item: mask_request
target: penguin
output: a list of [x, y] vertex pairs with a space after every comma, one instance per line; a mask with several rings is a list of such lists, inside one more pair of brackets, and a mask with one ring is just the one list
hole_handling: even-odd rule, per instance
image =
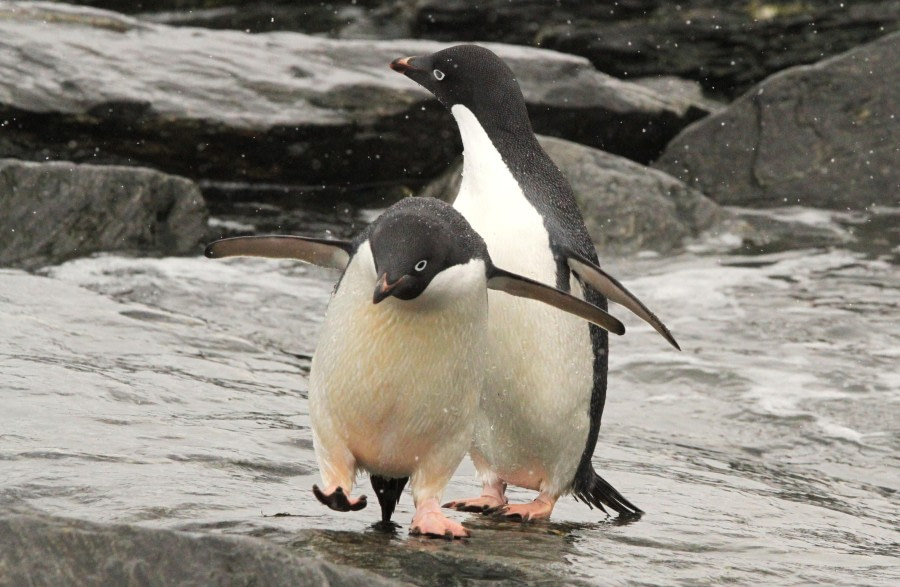
[[284, 236], [240, 237], [216, 241], [206, 248], [207, 257], [256, 256], [295, 259], [343, 271], [328, 306], [310, 371], [309, 405], [315, 451], [323, 484], [312, 488], [317, 500], [338, 512], [366, 508], [366, 496], [351, 496], [357, 471], [367, 471], [381, 508], [382, 522], [389, 522], [404, 486], [410, 481], [415, 510], [409, 533], [460, 539], [470, 534], [459, 522], [446, 518], [440, 507], [442, 492], [470, 446], [483, 380], [487, 347], [488, 289], [535, 300], [622, 335], [624, 326], [604, 310], [554, 288], [495, 266], [481, 237], [452, 206], [434, 198], [407, 198], [391, 206], [353, 241]]
[[[642, 512], [595, 472], [592, 462], [606, 398], [608, 362], [608, 337], [604, 330], [519, 299], [502, 298], [490, 292], [489, 363], [470, 454], [484, 486], [481, 496], [444, 504], [453, 509], [503, 515], [519, 521], [549, 518], [559, 497], [570, 493], [594, 508], [610, 507], [623, 517], [641, 516]], [[599, 268], [597, 255], [568, 182], [537, 141], [520, 87], [510, 68], [490, 50], [474, 45], [458, 45], [427, 55], [395, 59], [389, 66], [427, 89], [449, 110], [457, 124], [463, 144], [463, 176], [454, 206], [484, 239], [492, 258], [509, 270], [559, 288], [606, 310], [607, 298], [623, 306], [647, 322], [677, 350], [681, 348], [663, 322], [619, 282]], [[508, 483], [539, 492], [533, 503], [510, 505], [504, 493]]]

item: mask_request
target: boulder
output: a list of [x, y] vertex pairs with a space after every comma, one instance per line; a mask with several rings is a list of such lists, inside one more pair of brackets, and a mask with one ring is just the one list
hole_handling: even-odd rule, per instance
[[[625, 254], [645, 250], [668, 252], [682, 248], [686, 240], [697, 237], [703, 232], [731, 220], [731, 215], [699, 192], [666, 174], [612, 154], [564, 140], [540, 136], [541, 144], [570, 182], [592, 238], [603, 254]], [[457, 164], [425, 188], [420, 195], [451, 199], [457, 194], [461, 176], [461, 164]]]
[[647, 0], [594, 3], [582, 2], [547, 3], [534, 0], [511, 3], [504, 0], [488, 0], [475, 4], [458, 0], [424, 0], [417, 3], [412, 31], [418, 37], [440, 40], [473, 40], [488, 39], [539, 46], [587, 57], [599, 70], [622, 78], [674, 75], [699, 81], [715, 95], [733, 98], [774, 72], [796, 65], [811, 63], [875, 39], [900, 27], [900, 2], [893, 0], [850, 2], [823, 0], [800, 2], [794, 0], [719, 2], [708, 0], [688, 0], [675, 3]]
[[148, 169], [114, 166], [79, 165], [66, 162], [35, 163], [0, 158], [0, 265], [31, 268], [42, 264], [53, 263], [99, 251], [136, 251], [159, 254], [182, 254], [199, 252], [198, 245], [206, 238], [206, 206], [198, 187], [189, 180]]
[[897, 158], [900, 130], [895, 117], [900, 109], [900, 33], [894, 33], [867, 45], [810, 66], [797, 67], [772, 76], [725, 109], [688, 128], [670, 144], [655, 166], [699, 189], [719, 203], [755, 207], [790, 206], [799, 205], [839, 209], [862, 210], [875, 205], [897, 206], [900, 202], [900, 166]]
[[726, 104], [706, 96], [702, 86], [699, 82], [682, 78], [676, 76], [661, 75], [641, 78], [633, 78], [632, 83], [645, 87], [659, 94], [677, 98], [691, 104], [700, 109], [711, 113], [721, 110]]
[[293, 31], [342, 38], [418, 38], [450, 42], [496, 42], [543, 47], [586, 57], [602, 72], [626, 78], [673, 75], [700, 81], [708, 92], [731, 100], [771, 74], [794, 65], [809, 64], [875, 39], [900, 27], [900, 0], [841, 1], [837, 0], [742, 0], [734, 3], [715, 0], [684, 0], [674, 3], [657, 0], [621, 0], [614, 2], [547, 2], [543, 0], [483, 0], [475, 3], [464, 0], [334, 0], [324, 3], [309, 3], [292, 0], [167, 0], [130, 2], [126, 0], [74, 0], [74, 4], [85, 4], [137, 15], [141, 19], [175, 25], [233, 29], [250, 32]]
[[345, 585], [349, 586], [398, 585], [398, 581], [389, 581], [373, 573], [294, 554], [286, 548], [264, 540], [247, 537], [204, 535], [127, 525], [106, 525], [42, 514], [20, 506], [0, 511], [0, 582], [6, 585], [280, 585], [310, 586]]
[[[368, 39], [398, 39], [411, 37], [412, 9], [413, 0], [340, 0], [318, 3], [298, 2], [294, 0], [270, 0], [263, 2], [251, 0], [227, 0], [216, 2], [198, 0], [189, 3], [196, 7], [190, 8], [180, 1], [173, 7], [173, 2], [143, 3], [143, 8], [137, 9], [133, 6], [101, 6], [134, 15], [143, 20], [176, 26], [187, 26], [217, 29], [234, 29], [250, 32], [293, 31], [339, 38]], [[114, 4], [131, 4], [124, 2], [114, 2]]]
[[[0, 11], [0, 157], [149, 166], [194, 179], [303, 185], [420, 181], [438, 174], [460, 152], [453, 118], [423, 89], [387, 67], [395, 57], [436, 51], [446, 45], [421, 41], [344, 41], [291, 33], [251, 34], [163, 26], [92, 8], [24, 2], [3, 2]], [[642, 161], [653, 160], [680, 129], [707, 113], [692, 103], [603, 75], [582, 58], [531, 48], [487, 45], [506, 59], [519, 77], [537, 130], [594, 145]]]

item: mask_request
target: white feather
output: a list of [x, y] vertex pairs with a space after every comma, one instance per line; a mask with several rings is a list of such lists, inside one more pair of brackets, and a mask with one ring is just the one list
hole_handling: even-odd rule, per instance
[[[485, 458], [496, 474], [509, 483], [558, 495], [569, 488], [585, 445], [589, 427], [589, 409], [593, 380], [593, 355], [587, 322], [543, 304], [491, 291], [489, 295], [489, 354], [486, 378], [474, 437], [473, 452]], [[495, 265], [551, 285], [556, 285], [556, 265], [550, 247], [549, 236], [539, 212], [531, 205], [474, 114], [464, 106], [454, 105], [451, 111], [459, 126], [464, 148], [463, 179], [454, 205], [485, 240]], [[582, 296], [581, 287], [573, 277], [572, 294]]]
[[486, 337], [487, 306], [484, 263], [479, 259], [441, 271], [418, 298], [406, 301], [390, 297], [375, 305], [372, 301], [376, 280], [371, 250], [365, 242], [351, 261], [328, 308], [311, 369], [309, 401], [317, 456], [325, 485], [353, 476], [353, 467], [386, 476], [413, 476], [412, 487], [417, 501], [440, 496], [441, 491], [463, 457], [471, 439], [474, 414], [482, 384]]

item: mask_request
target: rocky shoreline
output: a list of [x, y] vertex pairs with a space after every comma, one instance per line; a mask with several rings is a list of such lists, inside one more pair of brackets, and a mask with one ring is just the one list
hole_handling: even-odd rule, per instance
[[267, 540], [238, 536], [223, 536], [145, 528], [133, 525], [95, 523], [43, 514], [20, 504], [13, 504], [0, 511], [0, 585], [165, 585], [174, 582], [183, 585], [291, 585], [299, 586], [341, 585], [362, 587], [403, 584], [385, 579], [374, 573], [295, 554], [289, 549]]
[[[451, 117], [425, 91], [386, 68], [395, 56], [433, 51], [443, 44], [424, 40], [346, 40], [296, 33], [249, 34], [237, 31], [171, 27], [108, 11], [59, 3], [2, 2], [0, 12], [0, 157], [35, 162], [64, 161], [81, 176], [111, 165], [124, 175], [128, 166], [154, 169], [196, 182], [207, 195], [232, 203], [267, 192], [266, 186], [279, 186], [291, 202], [325, 201], [335, 193], [352, 208], [363, 191], [375, 208], [417, 191], [448, 198], [452, 187], [439, 177], [458, 156], [460, 148]], [[611, 254], [676, 251], [701, 233], [732, 231], [750, 249], [773, 239], [768, 231], [733, 222], [734, 213], [717, 209], [714, 203], [747, 207], [795, 205], [857, 210], [897, 204], [896, 125], [886, 124], [898, 106], [900, 32], [815, 65], [785, 70], [725, 107], [705, 99], [697, 85], [671, 77], [632, 83], [603, 74], [584, 58], [541, 49], [492, 44], [518, 74], [537, 132], [592, 148], [653, 166], [673, 176], [630, 165], [627, 174], [657, 179], [652, 190], [669, 203], [655, 207], [645, 185], [632, 199], [636, 186], [610, 180], [609, 156], [563, 158], [557, 162], [575, 183], [586, 180], [581, 202], [598, 244]], [[84, 229], [77, 246], [62, 239], [54, 247], [26, 240], [27, 231], [2, 233], [3, 263], [26, 267], [98, 251], [143, 249], [157, 254], [194, 252], [198, 243], [212, 235], [191, 225], [192, 245], [162, 246], [140, 233], [147, 228], [123, 226], [113, 231], [132, 235], [111, 240]], [[7, 170], [5, 188], [17, 196], [5, 199], [6, 223], [57, 213], [43, 187]], [[677, 205], [680, 193], [703, 199], [703, 212]], [[171, 198], [151, 187], [145, 215]], [[197, 203], [196, 189], [183, 182], [178, 189]], [[144, 183], [146, 172], [135, 168], [136, 177], [121, 184]], [[142, 3], [145, 9], [173, 8], [162, 3]], [[204, 219], [198, 204], [195, 221]]]
[[[437, 2], [430, 0], [346, 1], [308, 7], [296, 2], [130, 2], [99, 0], [81, 6], [59, 2], [0, 1], [0, 265], [33, 271], [104, 251], [139, 256], [198, 255], [206, 241], [224, 235], [306, 230], [348, 236], [382, 207], [408, 194], [451, 199], [458, 184], [460, 147], [452, 118], [427, 92], [386, 67], [395, 57], [433, 51], [453, 40], [496, 40], [489, 46], [508, 61], [522, 85], [535, 128], [549, 154], [571, 181], [602, 258], [644, 254], [673, 255], [692, 247], [752, 253], [786, 247], [825, 246], [855, 238], [883, 238], [896, 253], [896, 228], [840, 233], [795, 220], [791, 206], [851, 215], [859, 223], [900, 210], [900, 125], [900, 2], [729, 3], [690, 0], [679, 11], [658, 0], [607, 4], [559, 3], [550, 11], [538, 2]], [[46, 583], [90, 581], [141, 584], [181, 580], [192, 583], [378, 584], [375, 575], [302, 557], [262, 540], [220, 537], [64, 520], [5, 503], [0, 508], [0, 583], [32, 576]]]

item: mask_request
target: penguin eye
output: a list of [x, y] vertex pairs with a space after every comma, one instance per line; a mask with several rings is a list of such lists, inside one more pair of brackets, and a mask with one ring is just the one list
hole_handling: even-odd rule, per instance
[[427, 265], [427, 260], [422, 259], [414, 266], [414, 269], [418, 272], [420, 272], [424, 270]]
[[433, 74], [436, 80], [440, 81], [444, 79], [445, 75], [442, 71], [438, 69], [433, 69]]

